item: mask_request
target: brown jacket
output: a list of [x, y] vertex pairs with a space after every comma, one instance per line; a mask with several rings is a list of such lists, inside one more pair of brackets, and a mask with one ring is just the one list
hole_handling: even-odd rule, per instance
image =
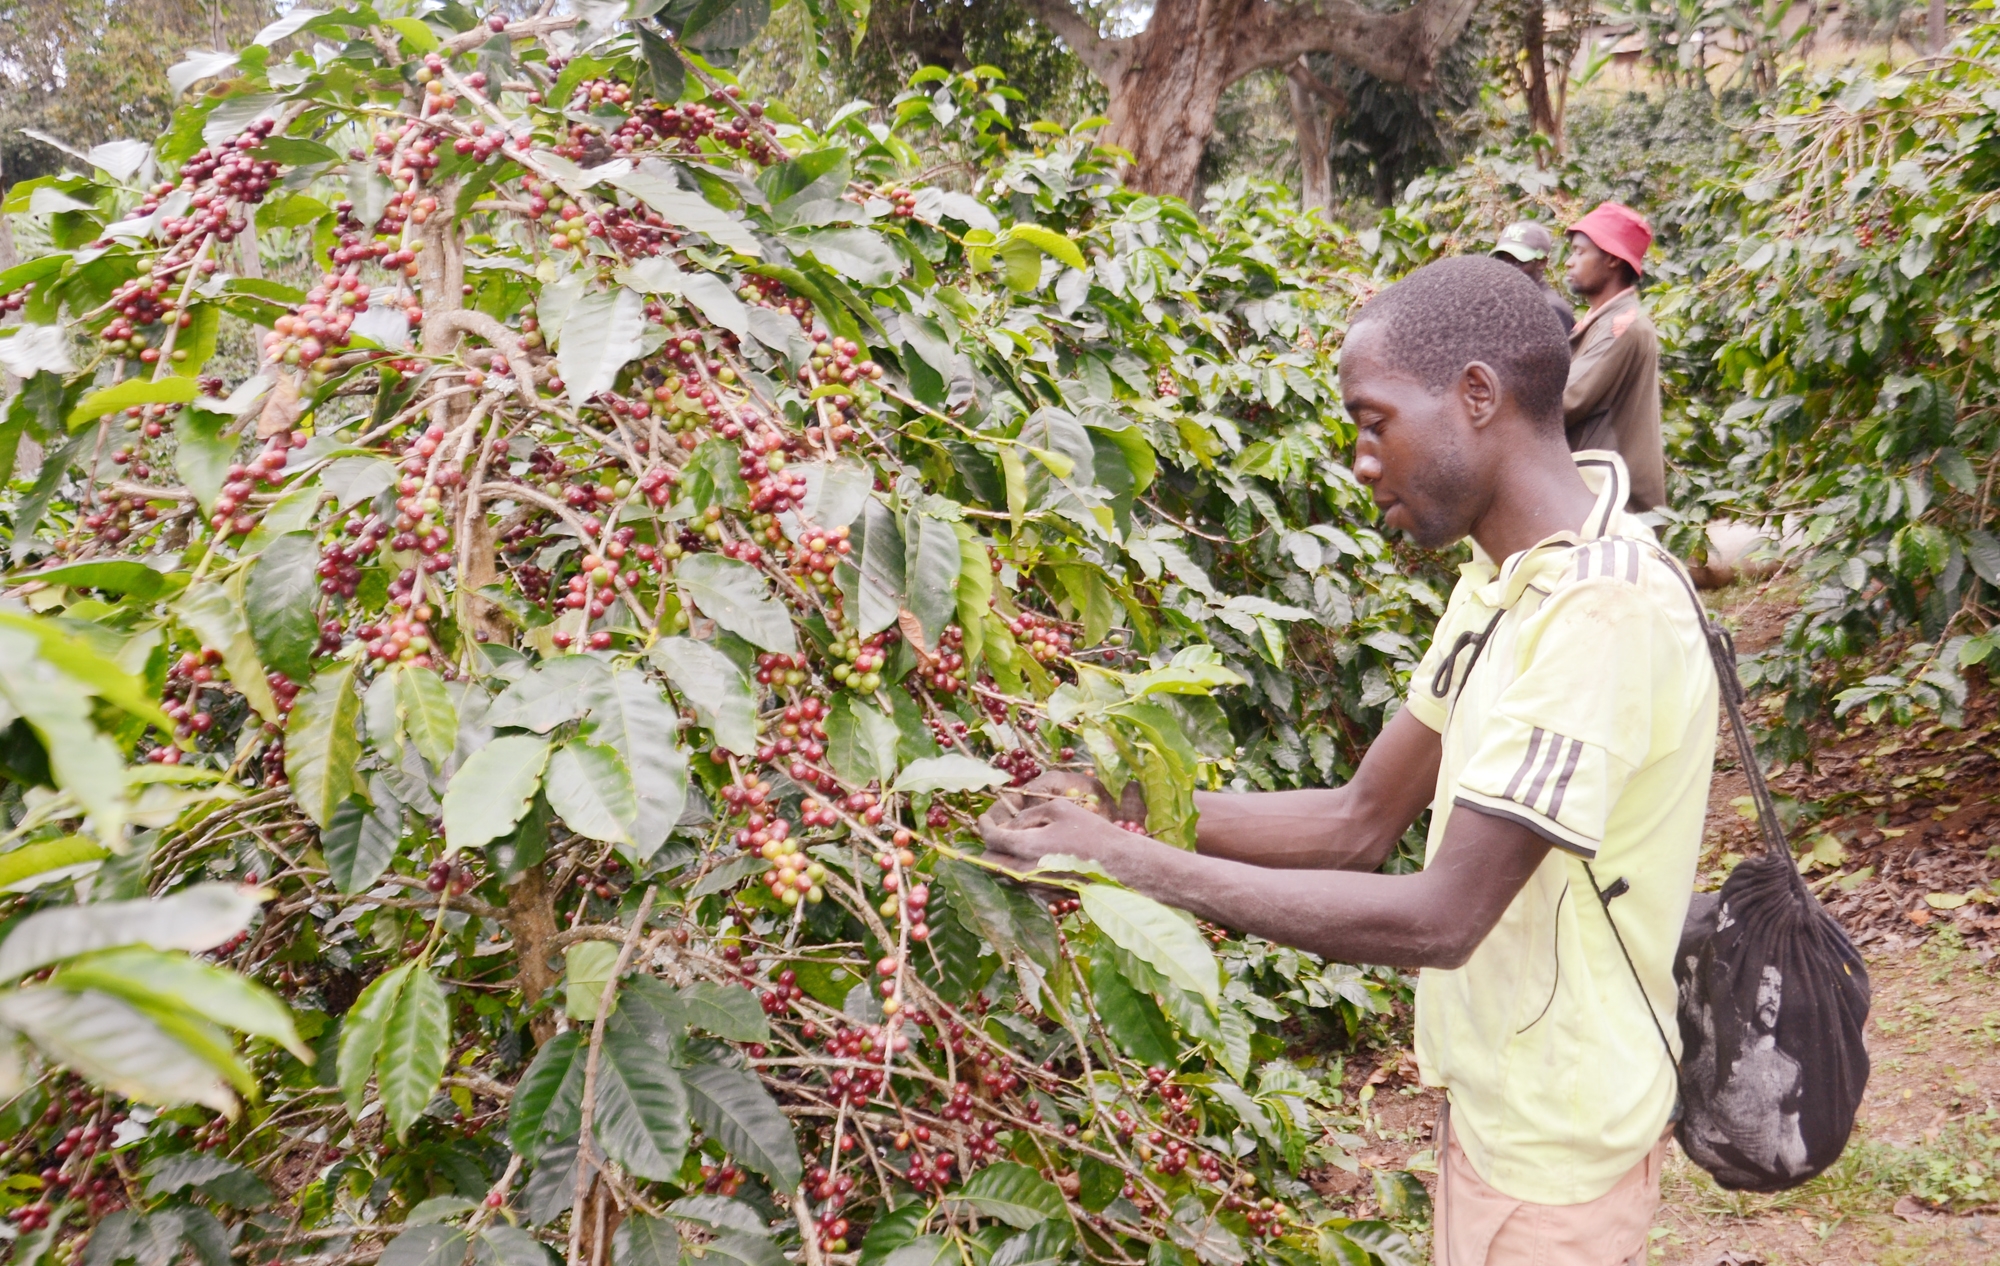
[[1630, 475], [1630, 509], [1640, 512], [1665, 503], [1665, 467], [1658, 374], [1658, 342], [1656, 329], [1640, 306], [1634, 290], [1628, 289], [1579, 321], [1570, 336], [1572, 360], [1562, 406], [1570, 450], [1603, 449], [1619, 452]]

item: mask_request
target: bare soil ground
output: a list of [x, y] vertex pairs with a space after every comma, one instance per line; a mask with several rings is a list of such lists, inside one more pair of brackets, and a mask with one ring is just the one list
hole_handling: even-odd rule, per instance
[[[1816, 891], [1847, 929], [1869, 962], [1874, 998], [1866, 1036], [1874, 1069], [1853, 1140], [1835, 1169], [1794, 1192], [1767, 1197], [1724, 1192], [1674, 1148], [1649, 1258], [1662, 1266], [1939, 1266], [2000, 1262], [2000, 961], [2000, 689], [1976, 683], [1962, 728], [1852, 724], [1817, 729], [1814, 761], [1775, 772], [1773, 788], [1799, 814], [1790, 831]], [[1328, 1170], [1314, 1184], [1364, 1214], [1384, 1212], [1420, 1234], [1422, 1210], [1380, 1209], [1381, 1199], [1395, 1203], [1400, 1171], [1412, 1171], [1429, 1186], [1438, 1093], [1417, 1086], [1408, 1053], [1391, 1051], [1376, 1061], [1350, 1060], [1343, 1088], [1352, 1096], [1374, 1086], [1363, 1112], [1359, 1173]], [[1709, 803], [1703, 885], [1713, 888], [1758, 840], [1741, 767], [1725, 731]], [[1777, 637], [1794, 606], [1781, 583], [1739, 586], [1709, 600], [1729, 615], [1741, 650], [1753, 650]]]

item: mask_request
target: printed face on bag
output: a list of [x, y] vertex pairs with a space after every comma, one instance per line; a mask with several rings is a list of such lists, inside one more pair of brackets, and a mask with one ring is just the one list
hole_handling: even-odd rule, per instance
[[1775, 1029], [1782, 1003], [1783, 980], [1781, 971], [1776, 965], [1766, 964], [1763, 969], [1757, 995], [1756, 1017], [1760, 1027], [1767, 1031]]

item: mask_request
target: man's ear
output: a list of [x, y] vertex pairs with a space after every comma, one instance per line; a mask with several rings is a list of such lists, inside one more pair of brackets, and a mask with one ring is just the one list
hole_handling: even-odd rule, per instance
[[1459, 390], [1468, 421], [1474, 429], [1485, 429], [1498, 415], [1501, 408], [1502, 388], [1497, 374], [1487, 363], [1475, 361], [1467, 365], [1462, 375]]

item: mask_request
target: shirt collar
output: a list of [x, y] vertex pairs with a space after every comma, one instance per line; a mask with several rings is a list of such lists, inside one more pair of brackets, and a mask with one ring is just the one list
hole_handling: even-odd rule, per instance
[[1461, 576], [1476, 587], [1476, 596], [1487, 608], [1510, 608], [1527, 588], [1550, 568], [1568, 566], [1563, 551], [1611, 536], [1614, 523], [1629, 498], [1629, 474], [1620, 454], [1607, 450], [1583, 450], [1571, 454], [1585, 485], [1596, 495], [1595, 503], [1580, 529], [1555, 532], [1528, 549], [1509, 556], [1497, 567], [1474, 540], [1472, 544], [1473, 559], [1460, 567]]
[[1636, 287], [1627, 287], [1600, 306], [1589, 311], [1577, 323], [1571, 332], [1572, 340], [1578, 338], [1600, 318], [1629, 302], [1636, 303]]

